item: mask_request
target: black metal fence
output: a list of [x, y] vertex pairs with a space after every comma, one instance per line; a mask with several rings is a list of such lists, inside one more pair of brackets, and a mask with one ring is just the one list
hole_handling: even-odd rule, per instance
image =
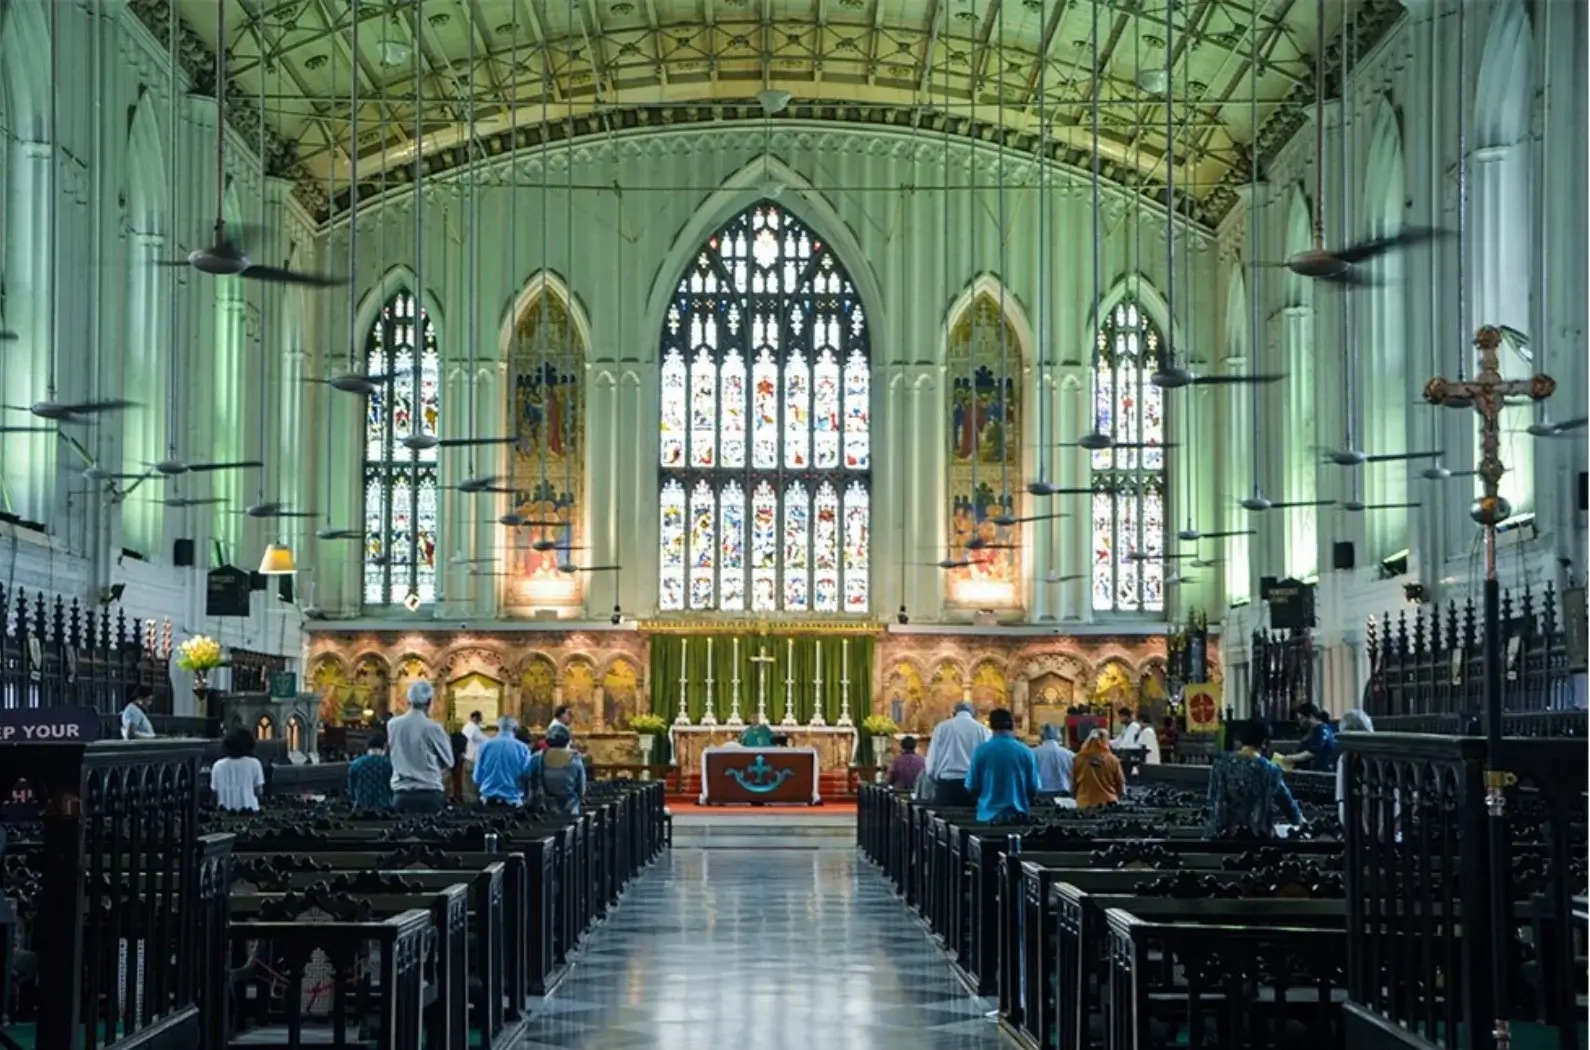
[[[1484, 620], [1471, 599], [1460, 606], [1454, 601], [1444, 606], [1419, 606], [1408, 612], [1369, 621], [1367, 643], [1372, 669], [1363, 707], [1374, 719], [1440, 715], [1478, 717], [1484, 708]], [[1503, 668], [1502, 710], [1508, 714], [1571, 710], [1575, 702], [1566, 639], [1559, 620], [1556, 594], [1549, 586], [1539, 598], [1526, 589], [1517, 599], [1509, 592], [1502, 597], [1500, 626]]]
[[1299, 706], [1314, 701], [1314, 647], [1309, 633], [1302, 631], [1261, 631], [1254, 632], [1251, 663], [1250, 710], [1253, 716], [1266, 718], [1277, 731], [1293, 723], [1293, 711]]
[[0, 709], [84, 706], [109, 715], [120, 711], [134, 686], [148, 687], [154, 695], [148, 709], [152, 714], [171, 715], [172, 693], [168, 668], [171, 652], [170, 621], [130, 618], [120, 609], [84, 606], [80, 601], [0, 586]]

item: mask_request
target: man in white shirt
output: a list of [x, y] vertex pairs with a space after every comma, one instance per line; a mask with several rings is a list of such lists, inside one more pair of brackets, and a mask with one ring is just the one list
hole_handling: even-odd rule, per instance
[[430, 708], [435, 694], [431, 683], [421, 680], [411, 684], [408, 691], [409, 711], [390, 720], [387, 725], [388, 757], [393, 766], [392, 785], [394, 809], [400, 812], [431, 813], [440, 812], [446, 805], [444, 774], [452, 769], [454, 760], [452, 744], [445, 728], [430, 717]]
[[464, 760], [466, 773], [464, 780], [470, 789], [474, 789], [473, 772], [481, 746], [490, 739], [482, 725], [483, 717], [480, 711], [473, 711], [461, 730], [465, 743]]
[[1135, 746], [1145, 751], [1144, 764], [1159, 764], [1162, 760], [1156, 732], [1152, 724], [1150, 713], [1147, 709], [1140, 709], [1137, 714], [1136, 725], [1138, 729], [1137, 742]]
[[1141, 746], [1139, 739], [1143, 726], [1134, 718], [1132, 710], [1126, 707], [1122, 707], [1117, 710], [1117, 715], [1121, 728], [1119, 733], [1111, 742], [1112, 750], [1133, 749]]
[[924, 773], [925, 778], [933, 781], [932, 800], [938, 805], [971, 807], [975, 801], [965, 787], [964, 781], [974, 751], [991, 737], [991, 729], [975, 720], [974, 706], [967, 701], [956, 705], [952, 717], [939, 722], [931, 735]]

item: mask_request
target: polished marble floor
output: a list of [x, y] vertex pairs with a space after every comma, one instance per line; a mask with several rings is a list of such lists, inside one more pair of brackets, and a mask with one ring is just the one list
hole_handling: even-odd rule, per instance
[[873, 870], [850, 850], [708, 850], [675, 848], [646, 873], [593, 937], [563, 983], [540, 1005], [530, 1020], [524, 1050], [985, 1050], [1004, 1045], [997, 1025], [985, 1016], [990, 1004], [969, 996], [919, 925]]

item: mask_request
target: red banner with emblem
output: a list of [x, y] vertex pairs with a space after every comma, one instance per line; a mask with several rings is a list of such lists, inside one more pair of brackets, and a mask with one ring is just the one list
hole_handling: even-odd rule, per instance
[[1186, 731], [1190, 733], [1208, 734], [1217, 732], [1220, 726], [1221, 717], [1221, 683], [1196, 683], [1185, 686], [1184, 697], [1186, 716]]

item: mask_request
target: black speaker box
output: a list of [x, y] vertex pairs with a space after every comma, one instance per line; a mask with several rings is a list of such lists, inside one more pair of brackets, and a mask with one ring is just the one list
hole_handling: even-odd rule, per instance
[[1268, 600], [1270, 590], [1275, 586], [1279, 578], [1274, 576], [1261, 576], [1259, 583], [1260, 594], [1261, 600]]
[[1578, 479], [1578, 498], [1579, 510], [1583, 512], [1590, 511], [1590, 472], [1580, 471]]
[[290, 603], [294, 602], [294, 587], [293, 582], [295, 578], [291, 575], [283, 575], [279, 577], [278, 594], [282, 601]]
[[195, 544], [193, 539], [179, 538], [173, 542], [173, 562], [176, 567], [192, 567], [195, 563]]
[[250, 591], [263, 591], [267, 589], [268, 583], [268, 577], [261, 573], [253, 572], [249, 574]]
[[1355, 555], [1353, 543], [1349, 541], [1338, 541], [1333, 544], [1333, 569], [1340, 571], [1348, 571], [1355, 568]]

